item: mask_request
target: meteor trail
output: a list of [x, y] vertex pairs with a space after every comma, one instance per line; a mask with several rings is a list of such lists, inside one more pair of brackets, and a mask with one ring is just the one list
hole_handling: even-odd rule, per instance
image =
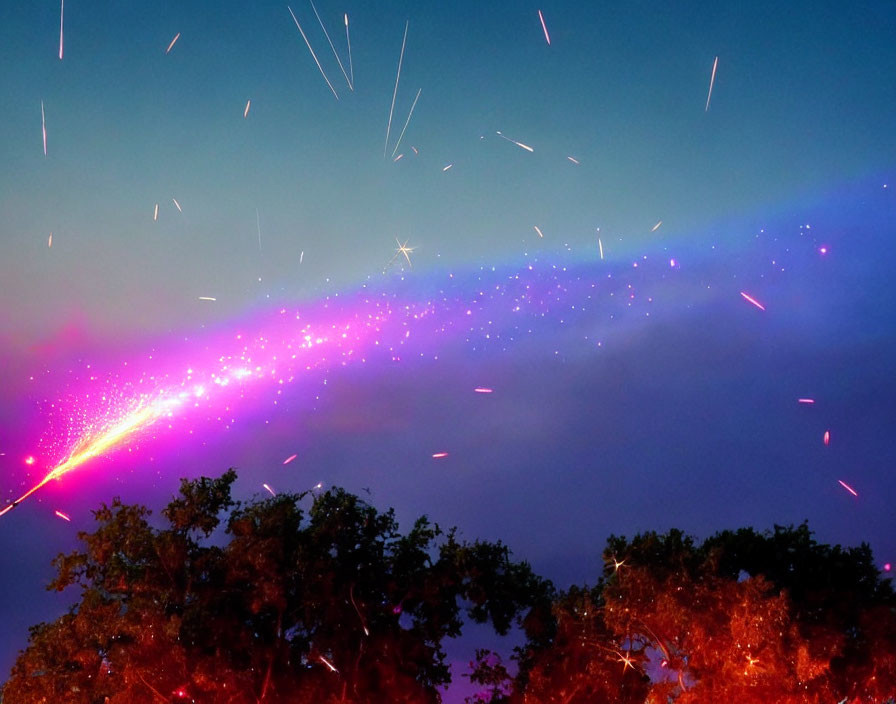
[[290, 13], [315, 62], [326, 82], [338, 101], [339, 97], [331, 83], [327, 77], [321, 65], [296, 17], [291, 8], [288, 5], [288, 10]]
[[345, 71], [343, 65], [324, 25], [320, 17], [312, 0], [309, 1], [322, 29], [333, 52], [339, 66], [345, 78], [350, 89], [353, 91], [352, 81], [350, 80], [348, 75]]
[[705, 112], [708, 112], [709, 107], [713, 88], [714, 84], [718, 62], [718, 56], [716, 56], [714, 60], [708, 94], [705, 108]]
[[166, 50], [166, 55], [170, 52], [173, 47], [178, 40], [180, 36], [180, 33], [178, 32], [171, 41]]
[[417, 94], [410, 109], [408, 117], [399, 137], [392, 154], [393, 158], [399, 147], [412, 115], [415, 107], [420, 96], [422, 89], [423, 88], [419, 89]]

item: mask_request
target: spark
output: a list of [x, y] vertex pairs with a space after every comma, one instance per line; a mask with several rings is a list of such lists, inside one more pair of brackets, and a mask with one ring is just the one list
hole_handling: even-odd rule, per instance
[[92, 438], [88, 437], [74, 449], [70, 457], [50, 471], [42, 480], [27, 491], [18, 499], [0, 510], [0, 516], [4, 515], [51, 481], [59, 478], [80, 466], [89, 460], [102, 455], [135, 433], [151, 424], [160, 416], [168, 413], [176, 401], [162, 398], [155, 402], [138, 406], [135, 410], [109, 429]]
[[170, 52], [173, 47], [178, 40], [180, 36], [180, 33], [178, 32], [171, 41], [166, 50], [166, 55]]
[[244, 119], [247, 118], [250, 108], [251, 103], [251, 99], [248, 99], [244, 111]]
[[399, 147], [408, 125], [423, 88], [419, 89], [410, 109], [406, 122], [401, 132], [392, 154], [394, 156], [397, 151]]
[[412, 146], [411, 148], [416, 156], [417, 154], [418, 156], [419, 152], [415, 146]]
[[286, 465], [290, 463], [297, 458], [297, 454], [293, 454], [284, 460], [282, 464]]
[[325, 73], [310, 44], [295, 15], [288, 5], [288, 10], [293, 19], [313, 58], [318, 68], [337, 100], [339, 99], [338, 95]]
[[509, 138], [502, 134], [502, 132], [498, 131], [497, 134], [501, 137], [507, 141], [512, 143], [521, 148], [530, 152], [534, 152], [533, 148], [525, 144]]
[[551, 43], [548, 31], [545, 22], [543, 15], [541, 10], [539, 8], [538, 13], [539, 17], [544, 33], [545, 38], [548, 45], [552, 44]]
[[346, 33], [346, 37], [348, 49], [348, 54], [350, 66], [350, 74], [352, 89], [354, 80], [353, 77], [353, 68], [351, 48], [349, 32], [349, 22], [348, 17], [346, 12], [344, 15], [344, 20]]
[[215, 301], [218, 300], [214, 297], [203, 296], [199, 296], [198, 298], [199, 300], [208, 301]]
[[533, 226], [540, 238], [542, 238], [544, 237], [542, 232], [539, 228], [538, 226]]
[[651, 232], [652, 233], [658, 230], [660, 226], [661, 226], [663, 221], [661, 220], [660, 220], [652, 227]]
[[406, 25], [404, 33], [401, 49], [392, 101], [388, 118], [386, 139], [384, 147], [384, 158], [386, 155], [388, 145], [394, 108], [400, 76], [401, 69], [406, 42], [407, 33], [408, 31], [409, 21], [406, 21]]
[[476, 387], [473, 392], [485, 394], [488, 393], [493, 393], [493, 389], [492, 388], [482, 387]]
[[620, 567], [624, 566], [626, 561], [625, 559], [624, 559], [620, 561], [613, 557], [612, 559], [614, 570], [614, 572], [618, 571]]
[[740, 294], [743, 298], [761, 310], [766, 311], [765, 307], [754, 298], [741, 290]]
[[581, 164], [579, 163], [581, 162], [577, 159], [571, 156], [567, 156], [567, 159], [573, 163], [577, 165]]
[[61, 511], [57, 510], [54, 511], [54, 512], [56, 516], [68, 522], [71, 522], [71, 518], [68, 515]]
[[53, 239], [53, 235], [51, 232], [48, 239], [48, 247], [51, 248], [52, 246]]
[[440, 452], [432, 454], [432, 458], [437, 459], [447, 457], [449, 453], [445, 452]]
[[35, 458], [32, 456], [28, 456], [24, 461], [26, 465], [33, 465], [35, 462]]
[[154, 211], [153, 220], [157, 222], [158, 217], [159, 205], [157, 202], [154, 207]]
[[838, 483], [845, 489], [853, 495], [857, 497], [858, 497], [858, 495], [856, 491], [849, 485], [843, 481], [838, 479]]
[[404, 155], [403, 152], [401, 155], [400, 153], [397, 157], [393, 158], [393, 162], [396, 162], [402, 159]]
[[604, 258], [604, 254], [602, 244], [602, 242], [600, 238], [598, 238], [599, 247], [600, 259], [603, 260]]
[[629, 653], [624, 654], [620, 652], [618, 653], [619, 657], [619, 662], [624, 663], [623, 672], [630, 667], [634, 670], [634, 666]]
[[453, 167], [453, 163], [447, 165], [442, 168], [442, 172], [445, 172]]
[[396, 251], [396, 256], [400, 254], [404, 255], [410, 267], [411, 265], [411, 261], [409, 255], [416, 247], [407, 247], [408, 242], [406, 241], [403, 245], [396, 237], [396, 242], [400, 245]]
[[713, 64], [708, 94], [705, 108], [705, 112], [708, 112], [709, 107], [713, 88], [714, 84], [718, 62], [718, 56], [716, 56]]
[[830, 443], [830, 431], [825, 430], [823, 437], [823, 444], [827, 447]]
[[799, 398], [797, 403], [804, 404], [814, 404], [815, 400], [811, 398]]
[[338, 673], [338, 669], [325, 658], [323, 656], [319, 656], [319, 660], [329, 668], [332, 672], [337, 673]]
[[59, 50], [59, 60], [63, 60], [63, 33], [64, 11], [64, 0], [61, 0], [60, 23]]
[[303, 249], [300, 253], [300, 262], [298, 263], [302, 264], [303, 260], [304, 252]]
[[182, 209], [178, 201], [174, 198], [172, 198], [172, 200], [179, 212], [182, 212]]
[[43, 149], [44, 155], [47, 156], [47, 136], [45, 116], [44, 104], [41, 99], [41, 109], [42, 127]]
[[312, 0], [308, 0], [315, 14], [331, 48], [350, 89], [353, 90], [352, 82], [349, 78], [348, 74], [345, 71], [343, 65], [324, 25], [320, 17]]
[[272, 496], [276, 497], [276, 493], [267, 483], [263, 483], [263, 488], [267, 490]]

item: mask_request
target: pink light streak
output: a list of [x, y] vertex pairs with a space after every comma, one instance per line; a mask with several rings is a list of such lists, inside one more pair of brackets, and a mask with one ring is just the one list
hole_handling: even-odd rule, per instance
[[765, 311], [766, 310], [764, 306], [754, 298], [741, 290], [740, 294], [743, 298], [753, 305], [761, 310]]
[[846, 490], [853, 495], [853, 496], [858, 497], [858, 493], [849, 485], [843, 481], [838, 479], [838, 483]]
[[541, 10], [539, 8], [538, 13], [541, 24], [547, 44], [550, 45], [551, 43], [550, 37], [548, 32], [544, 18]]

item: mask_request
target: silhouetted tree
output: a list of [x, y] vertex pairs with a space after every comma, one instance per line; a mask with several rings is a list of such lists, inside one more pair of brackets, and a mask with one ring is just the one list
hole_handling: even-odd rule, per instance
[[242, 505], [231, 500], [231, 486], [237, 475], [231, 470], [218, 479], [183, 480], [179, 494], [162, 512], [166, 526], [152, 527], [147, 508], [115, 502], [96, 511], [97, 530], [79, 535], [84, 548], [54, 560], [59, 573], [50, 588], [81, 587], [81, 600], [59, 620], [32, 628], [28, 648], [21, 653], [3, 692], [5, 701], [27, 704], [70, 702], [74, 704], [146, 704], [163, 702], [400, 703], [439, 702], [438, 689], [450, 680], [441, 641], [461, 633], [464, 609], [468, 618], [504, 633], [535, 607], [547, 611], [553, 592], [550, 584], [536, 577], [525, 563], [512, 562], [508, 549], [500, 543], [464, 542], [421, 517], [407, 534], [400, 533], [392, 511], [383, 513], [338, 488], [316, 496], [307, 515], [300, 505], [305, 494], [287, 494]]

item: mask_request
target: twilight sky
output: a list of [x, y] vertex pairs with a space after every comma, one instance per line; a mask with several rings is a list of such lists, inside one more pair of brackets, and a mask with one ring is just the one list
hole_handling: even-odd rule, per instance
[[[44, 593], [52, 556], [75, 545], [74, 533], [91, 525], [89, 510], [115, 494], [159, 508], [176, 489], [178, 478], [239, 468], [238, 495], [339, 484], [397, 512], [406, 524], [422, 512], [470, 537], [499, 538], [560, 585], [595, 579], [606, 535], [677, 526], [703, 537], [722, 528], [808, 521], [824, 542], [871, 542], [881, 565], [896, 560], [893, 520], [896, 402], [895, 284], [896, 2], [614, 3], [318, 3], [317, 9], [348, 72], [344, 12], [348, 12], [355, 89], [351, 92], [307, 0], [294, 0], [293, 9], [339, 99], [329, 89], [284, 4], [70, 1], [65, 7], [63, 60], [59, 59], [59, 4], [0, 3], [0, 297], [0, 493], [11, 502], [71, 454], [76, 444], [144, 406], [155, 410], [154, 423], [40, 491], [0, 520], [0, 671], [7, 672], [32, 623], [55, 617], [72, 598]], [[386, 130], [406, 20], [408, 32], [386, 156]], [[409, 244], [413, 269], [393, 261], [397, 238]], [[420, 96], [394, 161], [391, 155], [419, 88]], [[707, 96], [715, 56], [719, 61], [708, 111]]]

